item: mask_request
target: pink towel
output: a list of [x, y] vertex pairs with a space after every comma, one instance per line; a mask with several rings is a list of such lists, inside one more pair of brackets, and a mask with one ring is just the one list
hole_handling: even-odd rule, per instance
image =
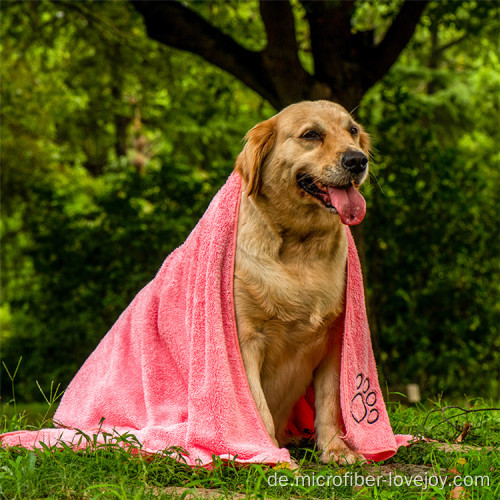
[[[88, 446], [81, 438], [80, 430], [102, 442], [106, 439], [105, 433], [133, 434], [141, 444], [143, 453], [155, 453], [173, 446], [183, 448], [188, 453], [184, 458], [189, 465], [209, 465], [214, 455], [244, 463], [267, 463], [290, 462], [289, 452], [274, 445], [264, 427], [249, 389], [239, 349], [233, 303], [233, 275], [241, 180], [234, 172], [212, 201], [205, 214], [184, 243], [168, 256], [155, 278], [141, 290], [81, 368], [67, 389], [54, 418], [59, 428], [36, 431], [17, 431], [0, 436], [3, 446], [21, 446], [31, 449], [43, 443], [49, 446], [64, 442], [78, 448]], [[405, 443], [408, 437], [395, 437], [391, 428], [378, 382], [366, 318], [361, 270], [352, 238], [347, 228], [349, 239], [348, 287], [341, 371], [341, 401], [347, 442], [351, 448], [374, 460], [383, 459], [394, 454], [398, 446]], [[308, 421], [313, 413], [302, 400], [293, 414]]]
[[376, 366], [371, 344], [370, 332], [367, 319], [361, 268], [354, 241], [347, 225], [346, 227], [348, 243], [347, 284], [346, 306], [343, 318], [336, 322], [343, 330], [342, 343], [340, 391], [342, 414], [346, 433], [343, 439], [350, 448], [360, 453], [369, 460], [379, 461], [386, 459], [395, 454], [399, 446], [407, 445], [414, 436], [408, 435], [393, 435], [379, 383]]

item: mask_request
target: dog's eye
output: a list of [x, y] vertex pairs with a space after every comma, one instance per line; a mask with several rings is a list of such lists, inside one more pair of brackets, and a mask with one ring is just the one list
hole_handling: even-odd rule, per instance
[[359, 130], [356, 126], [352, 126], [350, 129], [350, 131], [351, 135], [355, 136], [358, 135], [359, 131]]
[[309, 140], [316, 140], [321, 139], [321, 134], [318, 132], [314, 130], [309, 130], [302, 134], [301, 138]]

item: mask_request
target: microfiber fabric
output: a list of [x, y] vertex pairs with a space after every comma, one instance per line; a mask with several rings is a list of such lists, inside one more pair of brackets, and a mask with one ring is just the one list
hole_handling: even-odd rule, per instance
[[[94, 444], [106, 441], [111, 436], [134, 435], [145, 454], [162, 452], [172, 447], [184, 450], [178, 457], [190, 465], [210, 466], [214, 455], [242, 463], [282, 463], [291, 461], [288, 450], [274, 445], [266, 431], [250, 392], [239, 348], [234, 310], [233, 277], [241, 179], [238, 173], [233, 172], [185, 242], [168, 256], [154, 279], [140, 291], [77, 373], [65, 392], [54, 418], [57, 427], [38, 431], [15, 431], [0, 436], [2, 447], [19, 446], [31, 449], [44, 445], [84, 448], [89, 444], [82, 436], [88, 435]], [[392, 431], [379, 385], [366, 317], [361, 271], [353, 240], [346, 226], [349, 241], [348, 258], [348, 280], [345, 313], [335, 326], [342, 329], [341, 402], [346, 444], [371, 460], [382, 460], [394, 454], [399, 446], [405, 444], [411, 436], [395, 436]], [[299, 435], [314, 432], [313, 394], [297, 402], [289, 428]]]

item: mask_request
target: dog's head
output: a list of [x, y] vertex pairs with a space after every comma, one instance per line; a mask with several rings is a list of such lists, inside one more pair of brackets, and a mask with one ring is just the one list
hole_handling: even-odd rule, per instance
[[245, 147], [238, 157], [236, 167], [244, 179], [246, 195], [265, 198], [275, 205], [278, 211], [289, 210], [298, 215], [306, 213], [325, 220], [339, 214], [343, 224], [353, 225], [362, 221], [366, 210], [365, 202], [358, 189], [368, 175], [368, 161], [370, 149], [370, 140], [368, 135], [343, 107], [328, 101], [304, 101], [287, 107], [275, 116], [257, 125], [248, 132]]

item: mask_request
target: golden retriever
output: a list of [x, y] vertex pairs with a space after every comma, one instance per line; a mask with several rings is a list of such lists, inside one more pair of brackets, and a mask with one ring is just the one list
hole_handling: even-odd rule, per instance
[[310, 384], [314, 383], [316, 412], [315, 429], [322, 462], [352, 463], [363, 458], [346, 447], [340, 437], [343, 433], [339, 399], [340, 352], [334, 349], [329, 327], [343, 311], [346, 279], [347, 240], [344, 224], [356, 224], [363, 218], [366, 207], [357, 189], [368, 176], [369, 137], [344, 108], [329, 101], [306, 101], [289, 106], [276, 115], [252, 128], [246, 136], [246, 145], [238, 157], [235, 168], [242, 176], [243, 184], [237, 233], [234, 291], [237, 328], [241, 352], [251, 392], [264, 425], [275, 444], [282, 446], [287, 442], [285, 429], [294, 404], [304, 393]]

